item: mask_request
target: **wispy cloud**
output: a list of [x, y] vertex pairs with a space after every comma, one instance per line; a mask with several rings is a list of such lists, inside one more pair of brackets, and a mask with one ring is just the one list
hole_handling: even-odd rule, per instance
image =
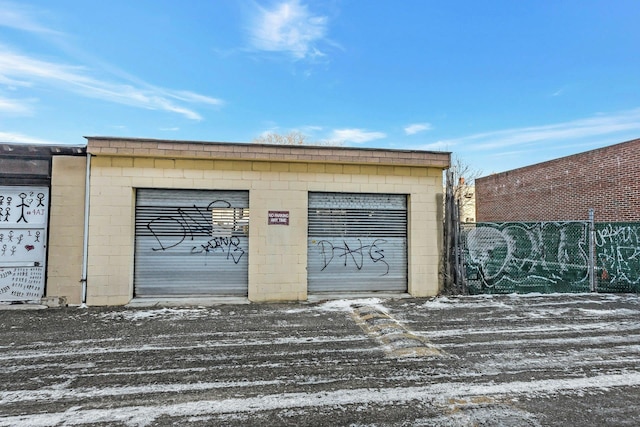
[[28, 136], [20, 133], [8, 132], [0, 132], [0, 141], [7, 143], [15, 143], [34, 144], [57, 145], [62, 145], [60, 142], [52, 141]]
[[354, 143], [359, 144], [368, 142], [373, 140], [385, 138], [387, 134], [380, 132], [369, 131], [361, 129], [353, 128], [351, 129], [337, 129], [333, 131], [331, 137], [330, 135], [329, 141], [332, 141], [348, 143]]
[[308, 7], [297, 0], [288, 0], [279, 3], [270, 9], [258, 6], [256, 15], [252, 21], [250, 31], [251, 44], [254, 49], [272, 52], [283, 52], [290, 55], [295, 59], [316, 58], [326, 56], [324, 52], [320, 50], [319, 43], [324, 40], [327, 34], [328, 20], [326, 16], [316, 15], [309, 11]]
[[404, 128], [405, 134], [409, 135], [413, 135], [420, 132], [426, 131], [432, 129], [432, 125], [429, 123], [414, 123], [416, 124], [411, 124], [407, 126]]
[[[5, 45], [0, 44], [0, 85], [15, 91], [25, 88], [34, 89], [45, 87], [70, 92], [83, 96], [145, 109], [164, 111], [177, 114], [192, 120], [201, 120], [202, 116], [194, 109], [193, 105], [223, 105], [222, 100], [187, 91], [167, 89], [148, 84], [141, 80], [121, 72], [112, 72], [100, 77], [91, 67], [66, 64], [60, 61], [44, 60], [20, 53]], [[67, 52], [72, 51], [76, 53], [75, 57], [86, 57], [84, 53], [79, 52], [64, 41], [65, 35], [40, 23], [38, 18], [45, 15], [43, 11], [29, 6], [0, 0], [0, 27], [11, 28], [36, 35]], [[0, 111], [24, 112], [29, 109], [27, 104], [0, 100]], [[100, 64], [99, 69], [103, 72], [115, 69], [107, 64]]]
[[0, 82], [11, 82], [13, 86], [31, 86], [35, 83], [68, 91], [84, 96], [146, 109], [167, 111], [181, 115], [192, 120], [202, 120], [201, 115], [192, 108], [183, 104], [198, 104], [223, 105], [222, 100], [186, 91], [180, 91], [161, 88], [150, 85], [136, 85], [121, 81], [102, 80], [92, 76], [88, 68], [41, 60], [14, 52], [5, 47], [0, 46]]
[[548, 125], [500, 130], [475, 134], [459, 138], [443, 140], [422, 147], [426, 149], [445, 149], [449, 150], [455, 147], [471, 151], [489, 151], [510, 149], [544, 143], [549, 144], [565, 143], [581, 139], [590, 139], [607, 135], [635, 134], [637, 136], [640, 131], [640, 108], [621, 112], [605, 114], [598, 114], [592, 117]]
[[47, 35], [60, 34], [60, 33], [41, 24], [33, 16], [38, 13], [31, 7], [23, 4], [19, 4], [12, 2], [0, 1], [0, 27], [5, 27], [25, 31], [44, 34]]
[[5, 98], [0, 97], [0, 112], [3, 113], [15, 115], [27, 115], [32, 113], [33, 107], [32, 109], [33, 100], [20, 100]]

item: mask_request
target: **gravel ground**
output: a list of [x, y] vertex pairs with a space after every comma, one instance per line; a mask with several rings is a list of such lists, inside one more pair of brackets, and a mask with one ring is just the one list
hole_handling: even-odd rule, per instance
[[640, 355], [640, 303], [637, 295], [558, 295], [443, 297], [431, 299], [382, 299], [336, 300], [319, 303], [224, 305], [206, 307], [70, 308], [38, 310], [0, 310], [0, 426], [168, 426], [172, 425], [283, 426], [640, 426]]

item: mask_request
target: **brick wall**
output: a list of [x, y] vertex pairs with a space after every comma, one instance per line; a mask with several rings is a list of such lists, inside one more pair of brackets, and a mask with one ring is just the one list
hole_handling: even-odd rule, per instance
[[476, 202], [477, 222], [580, 220], [587, 220], [589, 216], [589, 207], [595, 209], [595, 221], [640, 221], [640, 138], [602, 148], [481, 178], [476, 179]]

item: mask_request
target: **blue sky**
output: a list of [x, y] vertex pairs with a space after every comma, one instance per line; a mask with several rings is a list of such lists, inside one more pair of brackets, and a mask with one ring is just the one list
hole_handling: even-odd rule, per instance
[[312, 141], [360, 147], [451, 151], [463, 161], [486, 175], [640, 137], [640, 0], [523, 0], [519, 1], [341, 0], [308, 1], [196, 0], [34, 0], [0, 1], [0, 142], [85, 144], [84, 136], [115, 136], [186, 140], [249, 142], [267, 132], [302, 132]]

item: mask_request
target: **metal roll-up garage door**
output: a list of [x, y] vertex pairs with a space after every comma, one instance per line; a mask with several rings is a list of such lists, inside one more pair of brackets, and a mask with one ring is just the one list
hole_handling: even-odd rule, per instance
[[138, 297], [213, 295], [247, 296], [248, 291], [248, 234], [249, 226], [248, 191], [179, 190], [169, 189], [137, 189], [136, 205], [134, 294]]
[[407, 292], [407, 195], [340, 193], [309, 193], [308, 230], [308, 293], [337, 292], [371, 292], [376, 291]]

